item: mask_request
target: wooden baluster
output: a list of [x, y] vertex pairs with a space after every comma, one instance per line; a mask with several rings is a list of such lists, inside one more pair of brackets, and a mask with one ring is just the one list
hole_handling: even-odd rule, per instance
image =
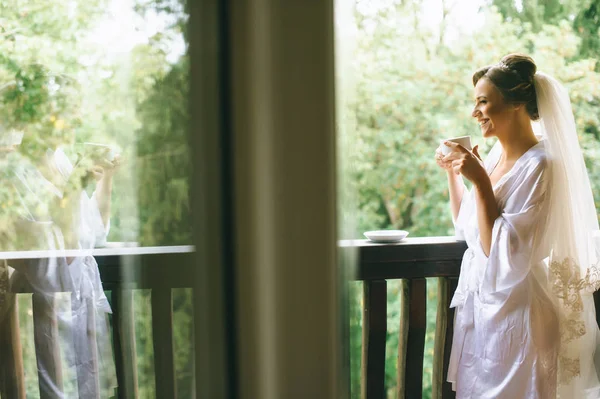
[[38, 374], [40, 394], [41, 399], [49, 398], [53, 399], [62, 397], [63, 387], [63, 381], [60, 352], [59, 347], [59, 338], [56, 308], [56, 297], [52, 294], [46, 294], [34, 293], [32, 296], [32, 304], [34, 327], [34, 339], [38, 369]]
[[0, 325], [0, 355], [2, 359], [0, 366], [0, 378], [1, 382], [0, 389], [0, 396], [8, 398], [25, 399], [25, 384], [22, 348], [20, 338], [20, 332], [18, 316], [18, 301], [13, 297], [14, 302]]
[[385, 356], [387, 325], [387, 284], [385, 280], [379, 280], [375, 281], [365, 281], [363, 288], [364, 294], [362, 346], [361, 380], [362, 394], [362, 399], [381, 399], [385, 398]]
[[123, 399], [134, 399], [138, 398], [138, 382], [135, 331], [133, 300], [133, 290], [114, 290], [111, 295], [112, 299], [113, 317], [113, 339], [115, 350], [115, 356], [118, 384], [118, 398]]
[[423, 362], [426, 325], [426, 279], [413, 279], [411, 280], [402, 280], [401, 289], [402, 302], [401, 306], [398, 355], [398, 373], [397, 377], [398, 393], [397, 398], [420, 398], [422, 394]]
[[399, 327], [397, 365], [397, 374], [396, 378], [397, 384], [397, 399], [405, 399], [405, 390], [406, 386], [405, 382], [406, 370], [406, 360], [407, 350], [409, 319], [410, 287], [410, 281], [405, 279], [401, 280], [400, 293], [401, 298], [400, 303], [400, 307], [399, 318], [400, 320]]
[[[447, 326], [445, 338], [443, 377], [442, 396], [443, 399], [452, 399], [456, 397], [455, 393], [452, 389], [452, 384], [446, 381], [448, 371], [453, 335], [455, 308], [449, 308], [447, 312], [446, 325]], [[446, 292], [446, 299], [449, 304], [457, 287], [458, 281], [456, 278], [448, 278], [448, 288]]]
[[449, 283], [447, 278], [438, 278], [438, 285], [437, 296], [438, 300], [437, 307], [435, 332], [433, 361], [432, 380], [432, 399], [442, 399], [443, 385], [445, 380], [444, 369], [444, 356], [446, 345], [446, 333], [447, 329], [449, 305], [448, 286]]
[[173, 398], [177, 397], [175, 378], [173, 347], [173, 329], [172, 293], [171, 288], [153, 288], [151, 295], [154, 354], [156, 389], [156, 398]]

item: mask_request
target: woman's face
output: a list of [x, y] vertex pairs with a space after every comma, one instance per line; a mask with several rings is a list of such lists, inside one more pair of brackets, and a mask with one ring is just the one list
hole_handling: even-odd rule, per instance
[[502, 95], [495, 85], [488, 78], [480, 78], [474, 89], [475, 104], [472, 115], [479, 123], [483, 137], [487, 138], [497, 136], [506, 130], [514, 116], [515, 107], [505, 102]]

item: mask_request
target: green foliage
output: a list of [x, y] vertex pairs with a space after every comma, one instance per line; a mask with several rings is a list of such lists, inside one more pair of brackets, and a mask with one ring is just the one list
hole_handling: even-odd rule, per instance
[[[356, 47], [352, 56], [351, 80], [354, 92], [342, 114], [345, 121], [343, 135], [347, 174], [343, 179], [357, 198], [356, 210], [343, 208], [342, 220], [356, 219], [357, 225], [349, 234], [360, 239], [364, 230], [395, 228], [409, 230], [412, 236], [444, 236], [454, 234], [449, 208], [446, 175], [434, 162], [434, 152], [441, 138], [471, 134], [474, 144], [479, 144], [484, 155], [494, 142], [483, 140], [471, 115], [473, 105], [471, 75], [477, 68], [494, 63], [510, 52], [526, 52], [534, 58], [540, 70], [555, 76], [564, 83], [570, 93], [579, 135], [598, 209], [600, 209], [600, 121], [597, 113], [600, 102], [600, 77], [597, 60], [598, 26], [598, 1], [523, 1], [519, 10], [513, 0], [496, 0], [479, 11], [477, 28], [470, 32], [452, 30], [448, 8], [439, 24], [426, 24], [423, 19], [424, 6], [421, 1], [400, 1], [370, 2], [357, 0], [355, 5]], [[398, 311], [399, 307], [398, 282], [390, 281], [388, 285], [388, 329], [386, 363], [386, 387], [390, 398], [395, 394]], [[353, 285], [350, 312], [351, 385], [353, 398], [360, 398], [360, 334], [362, 322], [360, 313], [362, 290]], [[424, 397], [430, 397], [432, 348], [436, 306], [435, 279], [428, 282], [427, 325], [424, 373]]]
[[580, 55], [586, 57], [598, 57], [600, 54], [600, 0], [592, 0], [586, 8], [579, 12], [574, 21], [574, 26], [582, 40]]
[[495, 5], [500, 13], [506, 21], [519, 21], [525, 24], [529, 24], [535, 32], [542, 30], [545, 25], [558, 25], [565, 22], [571, 25], [582, 41], [576, 57], [584, 57], [593, 58], [600, 55], [600, 0], [546, 0], [542, 2], [535, 0], [521, 1], [521, 6], [517, 8], [517, 3], [513, 0], [492, 0], [491, 4]]
[[[395, 4], [373, 16], [359, 15], [357, 21], [359, 32], [354, 66], [356, 97], [350, 108], [356, 122], [350, 162], [353, 166], [351, 182], [358, 196], [359, 208], [357, 229], [354, 235], [359, 238], [362, 231], [375, 228], [400, 228], [408, 230], [415, 236], [450, 235], [453, 230], [447, 206], [448, 195], [445, 175], [434, 162], [433, 155], [440, 139], [451, 136], [471, 135], [474, 142], [488, 150], [492, 142], [483, 142], [471, 117], [472, 95], [471, 74], [476, 68], [495, 62], [509, 52], [526, 52], [532, 55], [541, 69], [563, 81], [570, 91], [580, 134], [587, 155], [595, 152], [599, 141], [582, 137], [589, 134], [595, 137], [598, 131], [597, 107], [599, 96], [598, 86], [600, 75], [595, 72], [596, 61], [578, 56], [581, 42], [568, 20], [554, 25], [544, 25], [536, 32], [531, 24], [506, 21], [493, 8], [483, 12], [481, 18], [485, 18], [485, 28], [461, 38], [460, 42], [441, 44], [433, 30], [411, 27], [409, 11]], [[591, 170], [594, 182], [599, 180], [596, 170]], [[398, 31], [394, 26], [407, 27]]]
[[189, 190], [188, 183], [190, 168], [187, 143], [188, 116], [187, 103], [187, 91], [188, 75], [186, 61], [172, 67], [166, 76], [158, 79], [148, 97], [138, 107], [138, 114], [144, 123], [136, 133], [138, 154], [137, 162], [139, 185], [145, 189], [139, 199], [140, 219], [144, 222], [141, 227], [139, 239], [143, 245], [168, 245], [190, 243], [191, 236], [190, 213], [188, 195]]

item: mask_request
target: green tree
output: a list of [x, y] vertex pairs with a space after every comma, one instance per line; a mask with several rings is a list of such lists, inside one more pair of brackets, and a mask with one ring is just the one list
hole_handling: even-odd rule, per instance
[[[600, 54], [600, 0], [591, 0], [588, 6], [583, 8], [577, 15], [574, 21], [575, 30], [582, 39], [579, 56], [587, 58], [598, 57]], [[599, 68], [597, 64], [595, 68]]]
[[580, 58], [592, 58], [600, 55], [600, 38], [599, 34], [600, 24], [600, 0], [586, 0], [582, 1], [572, 0], [547, 0], [543, 1], [535, 0], [527, 0], [518, 3], [514, 0], [490, 0], [490, 4], [495, 6], [506, 21], [518, 21], [524, 24], [531, 24], [533, 32], [538, 32], [543, 29], [545, 25], [557, 25], [565, 21], [571, 23], [576, 34], [582, 39], [580, 48], [575, 57]]
[[[586, 41], [574, 27], [573, 18], [591, 7], [592, 2], [582, 6], [575, 2], [523, 2], [523, 10], [517, 10], [510, 0], [480, 10], [481, 28], [459, 35], [458, 39], [451, 40], [450, 9], [445, 12], [439, 25], [425, 24], [422, 16], [424, 4], [419, 1], [400, 1], [380, 2], [380, 8], [366, 7], [358, 0], [356, 7], [357, 42], [352, 64], [355, 93], [345, 114], [345, 118], [353, 118], [355, 129], [349, 133], [351, 178], [347, 178], [358, 198], [356, 239], [361, 237], [363, 231], [382, 228], [395, 228], [409, 230], [412, 236], [437, 236], [454, 234], [449, 208], [445, 173], [435, 163], [433, 156], [440, 139], [450, 136], [471, 135], [475, 144], [480, 144], [484, 154], [494, 142], [481, 139], [478, 127], [470, 115], [473, 104], [471, 75], [477, 68], [497, 62], [505, 54], [524, 51], [533, 57], [541, 70], [555, 76], [564, 83], [570, 93], [579, 135], [597, 202], [600, 193], [600, 147], [598, 109], [600, 97], [600, 75], [596, 70], [597, 61], [582, 44]], [[395, 389], [395, 381], [397, 337], [394, 329], [398, 322], [399, 297], [395, 281], [389, 284], [388, 353], [386, 357], [386, 385], [391, 396]], [[435, 311], [435, 283], [428, 284], [428, 345], [430, 345]], [[431, 351], [425, 350], [424, 388], [430, 386]], [[351, 316], [351, 334], [358, 334], [361, 316], [355, 308]], [[357, 397], [359, 384], [357, 368], [352, 370], [353, 397]], [[358, 367], [360, 354], [353, 344], [351, 357], [353, 367]], [[358, 337], [352, 336], [351, 343], [357, 343]]]

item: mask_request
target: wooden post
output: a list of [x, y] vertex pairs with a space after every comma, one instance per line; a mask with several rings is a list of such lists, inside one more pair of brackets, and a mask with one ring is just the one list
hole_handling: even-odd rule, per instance
[[112, 293], [113, 323], [113, 337], [118, 385], [118, 398], [138, 399], [138, 382], [135, 331], [133, 304], [133, 290], [124, 290], [114, 289]]
[[384, 279], [379, 281], [364, 281], [363, 333], [361, 375], [362, 399], [382, 399], [386, 397], [385, 388], [385, 356], [387, 325], [387, 283]]
[[402, 303], [399, 337], [398, 360], [398, 373], [397, 377], [398, 393], [398, 398], [420, 398], [422, 395], [422, 383], [424, 348], [426, 327], [426, 279], [413, 279], [411, 280], [403, 280], [401, 287]]
[[[455, 312], [454, 308], [449, 308], [447, 314], [447, 327], [445, 337], [444, 363], [443, 374], [444, 380], [443, 384], [442, 397], [445, 399], [452, 399], [456, 397], [455, 393], [452, 389], [452, 384], [446, 381], [447, 376], [453, 337], [454, 317]], [[449, 304], [458, 284], [458, 278], [451, 278], [448, 281], [447, 300]]]
[[166, 287], [164, 288], [153, 288], [151, 296], [154, 355], [156, 390], [156, 398], [176, 398], [177, 396], [175, 377], [173, 347], [173, 328], [172, 293], [171, 288]]
[[18, 305], [15, 296], [11, 296], [12, 303], [7, 311], [4, 320], [0, 321], [0, 397], [20, 399], [25, 399], [24, 372], [18, 315]]
[[405, 399], [405, 390], [406, 386], [405, 382], [406, 368], [406, 360], [407, 350], [409, 318], [410, 286], [410, 281], [406, 279], [401, 279], [400, 294], [401, 295], [399, 318], [400, 320], [399, 327], [397, 363], [397, 373], [396, 377], [397, 385], [397, 399]]
[[43, 294], [35, 292], [32, 296], [32, 303], [34, 327], [34, 340], [36, 351], [40, 396], [41, 399], [53, 399], [62, 397], [63, 389], [63, 381], [60, 352], [59, 347], [59, 338], [57, 318], [55, 306], [56, 302], [54, 294], [47, 293]]
[[446, 346], [446, 335], [448, 320], [447, 321], [449, 304], [448, 287], [448, 278], [438, 278], [438, 289], [437, 295], [438, 301], [437, 305], [433, 360], [432, 381], [432, 399], [442, 399], [443, 385], [446, 377], [444, 374], [444, 354]]

